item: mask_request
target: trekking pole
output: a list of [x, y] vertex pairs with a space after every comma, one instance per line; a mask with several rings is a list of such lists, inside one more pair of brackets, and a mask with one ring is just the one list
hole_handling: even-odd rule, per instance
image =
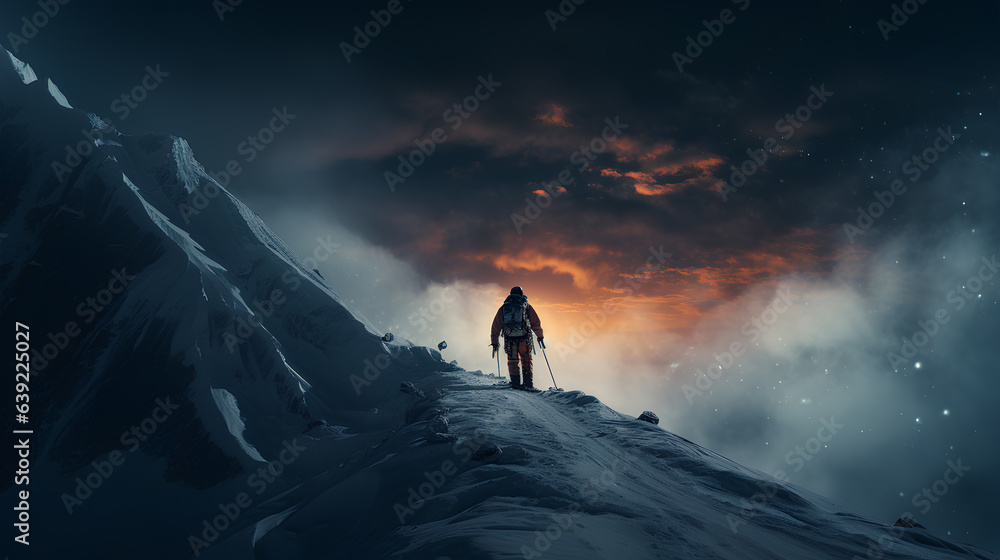
[[497, 358], [498, 376], [499, 377], [501, 377], [500, 370], [500, 358], [499, 353], [497, 347], [491, 344], [493, 351], [494, 356]]
[[554, 388], [558, 390], [559, 388], [554, 378], [551, 367], [547, 358], [545, 351], [545, 346], [543, 340], [539, 340], [539, 343], [542, 349], [543, 357], [545, 358], [546, 364], [550, 372], [550, 376], [553, 380]]

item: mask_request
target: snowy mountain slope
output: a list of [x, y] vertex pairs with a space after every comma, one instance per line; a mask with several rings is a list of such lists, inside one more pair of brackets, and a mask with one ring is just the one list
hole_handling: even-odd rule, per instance
[[[0, 70], [0, 159], [4, 196], [0, 214], [0, 270], [3, 274], [3, 317], [30, 325], [33, 332], [32, 427], [38, 434], [34, 443], [36, 530], [41, 548], [91, 540], [110, 522], [131, 533], [166, 539], [173, 531], [190, 532], [240, 480], [283, 452], [285, 444], [321, 420], [354, 434], [348, 456], [371, 440], [376, 442], [404, 418], [407, 398], [390, 381], [405, 368], [408, 376], [416, 366], [452, 370], [428, 350], [398, 347], [381, 380], [359, 398], [350, 377], [364, 373], [365, 361], [388, 356], [388, 347], [339, 302], [333, 292], [267, 229], [244, 205], [211, 183], [183, 140], [161, 134], [123, 135], [101, 123], [96, 116], [65, 108], [27, 66], [1, 65]], [[124, 494], [136, 504], [155, 503], [159, 510], [205, 513], [164, 522], [154, 513], [117, 509]], [[99, 471], [89, 486], [80, 484], [116, 451], [128, 459], [108, 476]], [[217, 195], [187, 221], [181, 205], [194, 203], [194, 189]], [[178, 485], [167, 490], [149, 484], [149, 477]], [[175, 541], [177, 551], [190, 551], [182, 535]], [[14, 470], [14, 455], [4, 454], [4, 466]], [[4, 494], [12, 494], [11, 479], [5, 476]], [[96, 151], [84, 138], [97, 137]]]
[[[0, 64], [0, 232], [1, 308], [5, 321], [31, 324], [34, 355], [32, 382], [32, 541], [30, 557], [259, 558], [853, 558], [999, 558], [916, 529], [898, 529], [738, 465], [662, 429], [616, 413], [582, 392], [528, 394], [495, 388], [491, 378], [456, 370], [432, 350], [401, 344], [387, 345], [237, 199], [211, 182], [184, 140], [163, 134], [124, 135], [71, 105], [50, 82], [10, 56], [12, 65]], [[68, 155], [95, 126], [101, 131], [97, 149], [74, 165]], [[11, 478], [0, 489], [6, 504], [14, 501]], [[13, 455], [4, 454], [4, 472], [14, 471]]]
[[[903, 558], [997, 558], [986, 551], [946, 541], [920, 529], [892, 528], [880, 521], [737, 464], [655, 426], [618, 413], [580, 392], [529, 394], [493, 387], [494, 378], [454, 371], [424, 378], [424, 390], [444, 392], [442, 398], [429, 398], [415, 408], [416, 419], [383, 444], [381, 450], [360, 462], [338, 483], [317, 494], [314, 487], [297, 488], [270, 506], [290, 514], [282, 523], [257, 541], [254, 550], [263, 558], [470, 558], [635, 559], [750, 558], [815, 559], [860, 557]], [[253, 530], [249, 526], [203, 556], [210, 558], [249, 557]], [[445, 442], [438, 430], [446, 426], [449, 437]], [[495, 446], [503, 452], [487, 454]]]

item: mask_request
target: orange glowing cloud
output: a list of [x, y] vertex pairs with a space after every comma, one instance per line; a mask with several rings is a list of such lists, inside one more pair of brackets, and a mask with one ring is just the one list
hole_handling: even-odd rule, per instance
[[625, 272], [620, 272], [624, 257], [632, 260], [636, 257], [617, 254], [604, 255], [603, 266], [568, 264], [561, 260], [551, 262], [539, 256], [533, 266], [544, 266], [547, 261], [553, 273], [563, 267], [566, 273], [581, 275], [582, 279], [578, 284], [583, 290], [578, 299], [567, 301], [556, 293], [547, 294], [558, 306], [558, 310], [572, 320], [580, 321], [589, 314], [611, 311], [619, 317], [612, 322], [617, 328], [627, 330], [633, 328], [640, 322], [680, 335], [689, 334], [704, 319], [723, 304], [740, 298], [755, 286], [777, 286], [781, 280], [791, 275], [821, 273], [830, 262], [852, 258], [849, 254], [828, 255], [826, 234], [813, 229], [799, 228], [745, 253], [735, 248], [723, 253], [692, 250], [679, 262], [672, 258], [659, 265], [646, 266], [644, 260], [627, 265]]
[[653, 177], [648, 173], [637, 171], [631, 171], [624, 173], [625, 176], [637, 180], [635, 181], [649, 182], [653, 182]]
[[[587, 266], [581, 262], [581, 258], [574, 258], [567, 256], [547, 255], [534, 250], [524, 249], [515, 255], [509, 254], [503, 254], [493, 257], [492, 264], [499, 270], [512, 273], [525, 272], [547, 272], [554, 275], [567, 275], [571, 278], [573, 285], [585, 290], [594, 289], [598, 282], [598, 271], [596, 266]], [[591, 249], [574, 247], [574, 252], [596, 254], [600, 250], [595, 247]]]
[[678, 190], [668, 185], [657, 185], [659, 184], [641, 182], [637, 181], [634, 185], [636, 193], [647, 196], [653, 196], [665, 194]]
[[700, 188], [711, 189], [720, 180], [712, 174], [726, 162], [723, 158], [715, 154], [695, 151], [691, 148], [678, 149], [672, 141], [647, 143], [635, 138], [624, 137], [609, 145], [615, 156], [615, 160], [620, 164], [613, 167], [604, 167], [599, 170], [600, 176], [622, 180], [638, 194], [646, 196], [654, 196], [672, 193], [687, 188]]
[[820, 250], [826, 246], [826, 236], [822, 232], [808, 228], [798, 228], [750, 252], [721, 256], [704, 252], [695, 257], [704, 262], [701, 266], [666, 268], [663, 273], [673, 277], [675, 282], [695, 283], [707, 289], [711, 299], [729, 299], [745, 291], [753, 285], [772, 282], [776, 279], [800, 272], [817, 272], [823, 269], [824, 263], [836, 259]]
[[675, 148], [672, 142], [667, 142], [655, 143], [651, 145], [645, 144], [641, 140], [625, 136], [618, 139], [610, 145], [610, 149], [616, 153], [616, 158], [620, 161], [643, 161], [654, 160], [668, 153], [673, 152]]
[[[530, 193], [539, 196], [551, 196], [549, 192], [543, 189], [536, 189]], [[559, 194], [567, 192], [566, 188], [559, 185], [552, 185], [554, 192]]]
[[638, 195], [653, 196], [676, 192], [684, 188], [699, 187], [710, 189], [719, 180], [712, 175], [711, 170], [723, 162], [717, 155], [703, 159], [688, 159], [684, 161], [660, 166], [653, 168], [648, 171], [629, 171], [623, 172], [610, 168], [604, 168], [600, 170], [601, 176], [614, 178], [631, 180], [629, 184]]
[[564, 127], [572, 127], [573, 125], [566, 121], [564, 109], [552, 103], [549, 111], [533, 117], [533, 119], [542, 121], [546, 123]]
[[705, 156], [690, 155], [684, 158], [668, 163], [657, 166], [652, 171], [657, 175], [671, 175], [686, 174], [705, 175], [710, 174], [712, 170], [724, 164], [724, 160], [720, 157], [712, 154]]
[[[833, 252], [828, 233], [810, 228], [798, 228], [730, 245], [707, 247], [688, 237], [704, 236], [705, 232], [686, 232], [682, 235], [659, 231], [655, 225], [634, 221], [588, 221], [580, 215], [571, 222], [560, 221], [554, 213], [544, 219], [555, 228], [531, 230], [530, 237], [500, 232], [501, 250], [482, 252], [467, 245], [461, 219], [432, 224], [421, 223], [424, 239], [412, 243], [411, 247], [431, 260], [434, 255], [448, 268], [478, 277], [481, 281], [523, 286], [542, 315], [553, 341], [589, 319], [604, 313], [608, 317], [601, 330], [619, 336], [660, 331], [681, 337], [744, 320], [725, 314], [746, 297], [762, 293], [757, 287], [774, 288], [790, 276], [818, 274], [829, 270], [833, 263], [851, 259], [849, 254]], [[649, 172], [618, 172], [621, 180], [635, 181], [653, 180]], [[743, 222], [727, 224], [737, 232], [751, 231], [753, 218], [748, 215]], [[674, 253], [661, 262], [648, 259], [657, 251]]]
[[633, 186], [638, 194], [650, 196], [668, 193], [675, 189], [670, 186], [657, 184], [653, 177], [650, 173], [638, 171], [630, 171], [623, 174], [624, 176], [634, 180]]

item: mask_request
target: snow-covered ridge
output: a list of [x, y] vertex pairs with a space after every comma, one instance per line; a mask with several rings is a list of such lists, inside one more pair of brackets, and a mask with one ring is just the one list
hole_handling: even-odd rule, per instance
[[251, 444], [247, 443], [243, 436], [245, 425], [241, 416], [239, 406], [235, 397], [230, 393], [224, 389], [211, 388], [211, 394], [220, 412], [225, 419], [228, 428], [230, 432], [247, 454], [254, 460], [264, 463], [268, 463]]
[[50, 78], [48, 81], [48, 88], [49, 92], [56, 101], [62, 106], [69, 109], [73, 108], [65, 96]]

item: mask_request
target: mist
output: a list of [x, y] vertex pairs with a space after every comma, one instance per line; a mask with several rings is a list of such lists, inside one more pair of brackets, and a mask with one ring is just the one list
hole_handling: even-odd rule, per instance
[[[1000, 496], [989, 476], [999, 465], [984, 443], [997, 440], [997, 427], [977, 422], [1000, 387], [1000, 380], [981, 374], [990, 369], [989, 333], [997, 327], [989, 312], [997, 305], [996, 279], [988, 265], [995, 256], [995, 232], [962, 227], [961, 212], [937, 224], [896, 229], [867, 250], [846, 241], [835, 268], [828, 274], [798, 273], [770, 279], [704, 313], [690, 333], [663, 330], [663, 298], [644, 296], [645, 282], [656, 283], [658, 269], [652, 266], [632, 291], [594, 286], [607, 300], [571, 307], [534, 294], [530, 283], [523, 286], [545, 327], [548, 361], [559, 387], [591, 393], [621, 413], [637, 416], [645, 409], [658, 414], [661, 426], [744, 464], [880, 516], [890, 522], [907, 513], [945, 533], [958, 526], [989, 532], [974, 511], [988, 509]], [[446, 341], [442, 355], [468, 370], [498, 373], [488, 345], [490, 325], [510, 286], [460, 279], [444, 282], [427, 279], [401, 257], [354, 234], [316, 206], [300, 207], [252, 198], [251, 204], [286, 242], [315, 265], [345, 303], [362, 314], [375, 330], [433, 348]], [[966, 159], [944, 165], [922, 194], [938, 192], [943, 184], [987, 199], [996, 164]], [[921, 496], [955, 463], [969, 469], [945, 494]], [[538, 347], [533, 363], [537, 387], [551, 387], [551, 377]], [[953, 506], [961, 502], [979, 505], [964, 512]], [[506, 379], [506, 365], [501, 358], [500, 371]]]

